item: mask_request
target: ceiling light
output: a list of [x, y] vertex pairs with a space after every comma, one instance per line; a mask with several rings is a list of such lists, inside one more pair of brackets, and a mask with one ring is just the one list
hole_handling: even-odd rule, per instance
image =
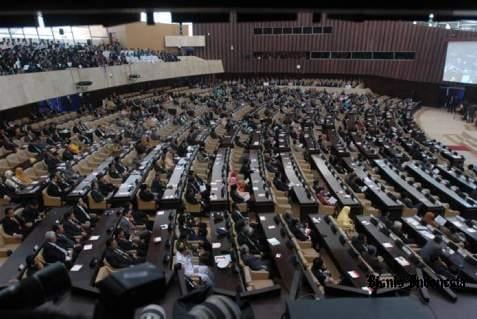
[[433, 19], [434, 18], [434, 14], [432, 13], [429, 14], [429, 19]]
[[446, 24], [445, 27], [445, 29], [450, 30], [451, 28], [452, 27], [448, 24]]

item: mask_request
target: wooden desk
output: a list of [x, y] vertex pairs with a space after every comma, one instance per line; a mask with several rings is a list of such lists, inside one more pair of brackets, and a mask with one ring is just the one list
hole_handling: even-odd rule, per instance
[[423, 184], [431, 189], [431, 192], [435, 193], [449, 203], [453, 209], [459, 210], [463, 216], [471, 218], [475, 218], [477, 215], [477, 201], [471, 198], [465, 199], [457, 194], [457, 193], [445, 185], [436, 180], [431, 174], [421, 167], [417, 165], [417, 162], [410, 162], [406, 164], [406, 168], [411, 174], [413, 176], [422, 182]]
[[[274, 261], [280, 275], [283, 284], [288, 291], [292, 283], [295, 270], [293, 263], [293, 259], [295, 256], [293, 250], [287, 247], [286, 243], [289, 239], [284, 227], [281, 223], [278, 215], [274, 213], [259, 213], [258, 215], [260, 224], [267, 239], [267, 242], [271, 253], [271, 257]], [[268, 240], [274, 238], [279, 241], [279, 245], [272, 245]], [[280, 234], [283, 228], [283, 236]], [[277, 221], [274, 220], [275, 217]]]
[[401, 192], [405, 194], [411, 198], [416, 202], [421, 203], [423, 211], [429, 211], [434, 212], [439, 214], [444, 212], [444, 208], [438, 200], [434, 203], [432, 202], [413, 186], [406, 182], [400, 175], [400, 171], [393, 166], [386, 160], [374, 160], [374, 162], [380, 170], [380, 174], [389, 182], [393, 185]]
[[[442, 234], [442, 237], [446, 246], [441, 251], [441, 256], [446, 261], [454, 265], [464, 277], [465, 279], [475, 283], [477, 283], [477, 265], [473, 265], [464, 259], [464, 256], [469, 254], [469, 252], [461, 248], [456, 252], [450, 249], [447, 245], [449, 242], [448, 238]], [[426, 244], [430, 240], [434, 240], [434, 229], [431, 225], [424, 226], [420, 223], [420, 219], [415, 216], [411, 217], [402, 217], [403, 225], [403, 230], [415, 238], [418, 244], [422, 246]]]
[[250, 149], [249, 155], [250, 181], [253, 194], [253, 199], [255, 211], [260, 212], [272, 212], [274, 209], [274, 204], [268, 184], [264, 177], [265, 173], [263, 159], [260, 152], [254, 149]]
[[477, 226], [473, 225], [470, 227], [466, 224], [466, 220], [458, 215], [454, 217], [446, 217], [447, 222], [445, 226], [449, 226], [450, 230], [456, 230], [461, 232], [465, 235], [466, 239], [469, 243], [469, 250], [473, 252], [473, 253], [477, 253]]
[[216, 154], [210, 177], [210, 184], [211, 188], [210, 197], [210, 208], [213, 210], [223, 210], [228, 208], [229, 199], [228, 198], [228, 172], [229, 164], [230, 148], [219, 148]]
[[321, 156], [314, 154], [311, 158], [315, 168], [316, 168], [327, 185], [329, 189], [333, 195], [337, 200], [340, 208], [346, 206], [350, 207], [353, 213], [360, 213], [362, 208], [359, 201], [348, 187], [340, 178], [334, 169]]
[[[218, 238], [216, 230], [220, 229], [226, 230], [226, 221], [224, 217], [225, 212], [214, 212], [209, 216], [210, 234], [211, 245], [220, 243], [220, 247], [213, 248], [212, 252], [215, 259], [216, 256], [230, 255], [234, 248], [230, 239], [230, 237], [224, 236]], [[237, 289], [241, 287], [241, 279], [236, 264], [232, 261], [230, 266], [224, 269], [221, 269], [217, 267], [214, 260], [214, 265], [210, 267], [211, 270], [214, 274], [214, 288], [229, 291], [229, 293], [233, 295], [236, 293]], [[215, 216], [222, 216], [223, 220], [215, 222]]]
[[[147, 252], [146, 261], [155, 265], [158, 269], [162, 270], [166, 273], [166, 277], [170, 276], [172, 271], [171, 267], [173, 246], [174, 232], [173, 232], [175, 224], [176, 214], [176, 210], [161, 210], [156, 213], [151, 236]], [[166, 255], [171, 256], [167, 263], [165, 260]], [[160, 242], [156, 242], [156, 238], [161, 238]], [[171, 225], [171, 230], [169, 230], [169, 225]]]
[[[41, 250], [41, 246], [43, 245], [46, 232], [52, 230], [52, 226], [62, 219], [64, 214], [73, 208], [69, 207], [55, 208], [48, 211], [45, 219], [35, 226], [33, 230], [5, 262], [0, 268], [0, 287], [4, 287], [8, 285], [11, 280], [21, 278], [24, 272], [25, 271], [19, 271], [19, 265], [26, 265], [26, 257], [30, 255], [36, 255]], [[39, 248], [35, 251], [35, 247]]]
[[181, 206], [182, 202], [182, 197], [183, 191], [187, 182], [187, 177], [191, 166], [197, 154], [199, 146], [194, 146], [191, 151], [186, 154], [186, 156], [179, 159], [174, 169], [172, 174], [169, 179], [168, 183], [161, 199], [161, 204], [164, 209], [177, 209]]
[[[328, 222], [324, 220], [326, 215], [310, 214], [309, 216], [309, 224], [318, 235], [322, 243], [332, 258], [339, 269], [342, 275], [352, 286], [368, 291], [368, 278], [371, 274], [367, 266], [362, 263], [360, 255], [353, 257], [350, 253], [351, 250], [356, 251], [344, 234], [331, 219], [328, 224]], [[340, 242], [339, 237], [343, 236], [346, 240], [344, 244]], [[336, 228], [336, 232], [332, 231], [331, 224]]]
[[110, 164], [114, 161], [114, 157], [110, 156], [105, 160], [92, 172], [86, 177], [67, 195], [66, 200], [73, 201], [83, 197], [91, 190], [92, 183], [96, 180], [96, 176], [102, 174], [106, 173], [108, 169]]
[[443, 165], [437, 165], [436, 168], [438, 168], [439, 172], [442, 176], [450, 181], [453, 185], [457, 186], [464, 191], [471, 195], [476, 193], [477, 189], [477, 181], [473, 178], [463, 173], [460, 169], [453, 167], [449, 168]]
[[[90, 244], [94, 247], [90, 250], [82, 250], [76, 259], [74, 265], [83, 265], [79, 271], [69, 271], [70, 278], [72, 283], [72, 290], [79, 293], [96, 296], [100, 291], [93, 285], [100, 265], [103, 259], [104, 253], [106, 249], [106, 242], [111, 236], [120, 218], [121, 208], [115, 208], [106, 210], [92, 232], [90, 236], [99, 236], [98, 240], [88, 240], [84, 242], [84, 246]], [[98, 260], [95, 266], [91, 268], [90, 264], [93, 259]]]
[[316, 213], [318, 206], [317, 201], [305, 182], [301, 172], [298, 167], [291, 153], [280, 153], [280, 155], [284, 172], [291, 186], [291, 190], [295, 200], [299, 204], [301, 213], [304, 214], [312, 213]]
[[343, 160], [349, 168], [352, 169], [361, 180], [366, 187], [365, 193], [374, 204], [380, 209], [384, 212], [389, 213], [396, 218], [400, 218], [403, 207], [403, 205], [397, 202], [389, 196], [386, 192], [381, 189], [381, 185], [377, 182], [373, 180], [370, 174], [366, 172], [364, 167], [358, 163], [354, 162], [349, 158]]

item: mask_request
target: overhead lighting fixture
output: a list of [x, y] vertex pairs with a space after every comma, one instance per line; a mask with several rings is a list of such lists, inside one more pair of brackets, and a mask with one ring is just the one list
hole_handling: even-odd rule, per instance
[[445, 29], [450, 30], [451, 28], [450, 24], [446, 24], [445, 27]]
[[413, 21], [413, 24], [416, 25], [417, 23], [417, 21]]
[[429, 14], [429, 19], [433, 19], [434, 18], [434, 14], [432, 13]]
[[38, 12], [37, 14], [38, 28], [42, 29], [45, 28], [45, 25], [43, 17], [41, 12]]

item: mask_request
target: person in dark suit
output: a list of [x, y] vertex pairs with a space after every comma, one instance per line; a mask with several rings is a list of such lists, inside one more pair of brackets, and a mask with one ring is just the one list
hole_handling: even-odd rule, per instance
[[69, 211], [64, 214], [63, 224], [66, 236], [73, 240], [81, 240], [81, 239], [86, 237], [88, 235], [87, 234], [81, 226], [79, 222], [75, 219], [72, 211]]
[[2, 221], [3, 228], [6, 234], [7, 234], [16, 238], [23, 239], [27, 233], [28, 231], [27, 229], [18, 218], [14, 215], [14, 210], [10, 207], [6, 209], [5, 213], [5, 217]]
[[163, 194], [164, 190], [164, 186], [163, 186], [160, 178], [160, 174], [156, 173], [151, 185], [151, 191], [156, 194], [158, 198], [161, 198]]
[[129, 254], [120, 248], [119, 249], [118, 243], [115, 238], [111, 238], [106, 241], [106, 245], [105, 258], [108, 263], [114, 268], [120, 269], [121, 268], [126, 268], [134, 264], [135, 264], [135, 259]]
[[73, 212], [75, 219], [80, 223], [83, 228], [88, 228], [92, 225], [94, 225], [97, 219], [97, 215], [90, 212], [88, 207], [87, 206], [84, 202], [82, 198], [79, 198], [78, 201], [74, 207]]
[[148, 189], [148, 185], [144, 183], [140, 185], [139, 198], [143, 201], [148, 202], [155, 201], [156, 199], [155, 195]]
[[55, 175], [48, 185], [47, 190], [47, 194], [50, 196], [63, 198], [70, 191], [70, 187], [61, 181], [61, 179], [59, 175]]
[[64, 263], [67, 267], [71, 267], [71, 256], [69, 252], [58, 244], [57, 241], [56, 235], [54, 231], [48, 231], [45, 235], [46, 242], [43, 246], [43, 250], [42, 254], [45, 261], [50, 264], [51, 263], [60, 262]]
[[287, 183], [285, 178], [281, 176], [283, 175], [279, 173], [277, 173], [274, 178], [273, 181], [274, 186], [280, 191], [284, 192], [288, 192], [289, 190], [289, 188], [288, 183]]
[[250, 251], [247, 245], [243, 245], [240, 249], [241, 257], [245, 265], [246, 265], [251, 268], [250, 269], [255, 271], [264, 270], [268, 271], [270, 268], [269, 263], [261, 258], [254, 255], [250, 254]]
[[110, 194], [116, 191], [119, 189], [107, 180], [105, 175], [100, 175], [96, 178], [98, 178], [98, 190], [106, 197]]
[[65, 230], [63, 226], [64, 225], [60, 223], [58, 224], [53, 225], [52, 229], [55, 233], [56, 237], [56, 242], [60, 247], [69, 251], [69, 250], [73, 250], [73, 252], [77, 253], [81, 251], [81, 244], [77, 243], [76, 241], [72, 239], [67, 237], [65, 234]]
[[22, 215], [22, 217], [25, 223], [29, 223], [33, 225], [37, 223], [41, 220], [39, 208], [39, 205], [37, 201], [33, 201], [33, 202], [28, 203], [23, 210]]

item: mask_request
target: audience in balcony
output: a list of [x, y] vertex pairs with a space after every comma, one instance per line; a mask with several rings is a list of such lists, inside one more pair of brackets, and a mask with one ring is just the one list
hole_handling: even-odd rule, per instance
[[74, 44], [47, 40], [40, 40], [39, 43], [5, 39], [0, 44], [0, 75], [4, 75], [59, 70], [70, 68], [85, 68], [144, 62], [171, 62], [180, 61], [175, 53], [159, 51], [148, 49], [138, 49], [126, 50], [117, 42], [107, 45], [82, 44], [78, 43]]

